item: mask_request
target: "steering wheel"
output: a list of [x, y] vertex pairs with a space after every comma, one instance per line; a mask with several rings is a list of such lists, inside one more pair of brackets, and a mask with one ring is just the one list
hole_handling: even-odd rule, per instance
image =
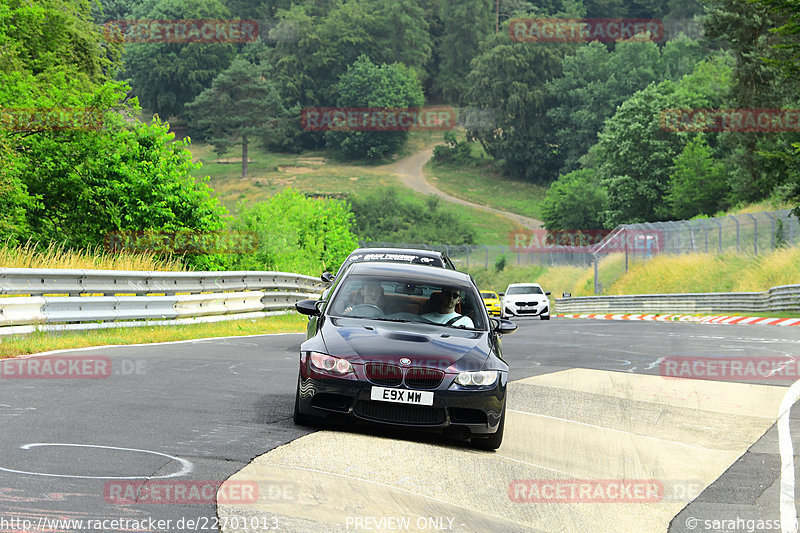
[[348, 314], [353, 315], [358, 315], [365, 318], [373, 318], [383, 316], [383, 310], [376, 305], [372, 304], [358, 304], [352, 308]]

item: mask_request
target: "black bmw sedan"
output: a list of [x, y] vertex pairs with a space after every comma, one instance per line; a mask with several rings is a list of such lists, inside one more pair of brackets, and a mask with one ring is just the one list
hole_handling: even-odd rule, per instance
[[508, 366], [502, 358], [500, 335], [514, 332], [517, 326], [509, 321], [488, 317], [477, 287], [469, 275], [457, 271], [394, 263], [358, 263], [349, 268], [322, 300], [303, 300], [296, 304], [297, 311], [310, 316], [309, 338], [301, 345], [299, 374], [294, 413], [295, 423], [304, 424], [328, 418], [343, 417], [366, 422], [437, 430], [467, 437], [480, 449], [497, 449], [503, 440]]

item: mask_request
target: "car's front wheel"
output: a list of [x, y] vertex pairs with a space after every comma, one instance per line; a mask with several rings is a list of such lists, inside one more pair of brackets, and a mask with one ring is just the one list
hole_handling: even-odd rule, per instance
[[504, 405], [497, 431], [489, 436], [488, 438], [484, 437], [479, 438], [477, 437], [471, 439], [472, 444], [477, 448], [484, 450], [495, 450], [499, 448], [503, 440], [505, 416], [505, 405]]
[[550, 316], [549, 314], [547, 315], [540, 315], [540, 319], [543, 320], [550, 320]]
[[310, 425], [311, 421], [310, 417], [306, 415], [301, 413], [299, 409], [300, 385], [300, 378], [298, 375], [298, 379], [296, 392], [294, 408], [293, 419], [294, 423], [298, 425]]

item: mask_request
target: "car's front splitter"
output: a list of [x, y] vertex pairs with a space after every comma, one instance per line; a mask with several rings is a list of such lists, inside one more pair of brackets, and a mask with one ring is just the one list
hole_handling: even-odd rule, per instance
[[[467, 432], [473, 435], [492, 434], [497, 430], [505, 402], [507, 374], [503, 374], [493, 388], [476, 390], [453, 390], [441, 387], [433, 390], [433, 406], [425, 406], [370, 400], [372, 386], [379, 386], [368, 382], [338, 378], [301, 378], [298, 407], [301, 413], [321, 419], [344, 418], [357, 422], [443, 431]], [[405, 387], [391, 387], [401, 390], [412, 390]], [[424, 389], [413, 389], [416, 393]]]

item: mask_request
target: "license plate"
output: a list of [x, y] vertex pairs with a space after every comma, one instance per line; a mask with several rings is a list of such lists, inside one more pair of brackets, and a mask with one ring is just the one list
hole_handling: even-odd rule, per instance
[[379, 387], [373, 386], [371, 390], [371, 400], [420, 405], [425, 405], [429, 406], [433, 405], [434, 393], [430, 391], [417, 391], [402, 389]]

